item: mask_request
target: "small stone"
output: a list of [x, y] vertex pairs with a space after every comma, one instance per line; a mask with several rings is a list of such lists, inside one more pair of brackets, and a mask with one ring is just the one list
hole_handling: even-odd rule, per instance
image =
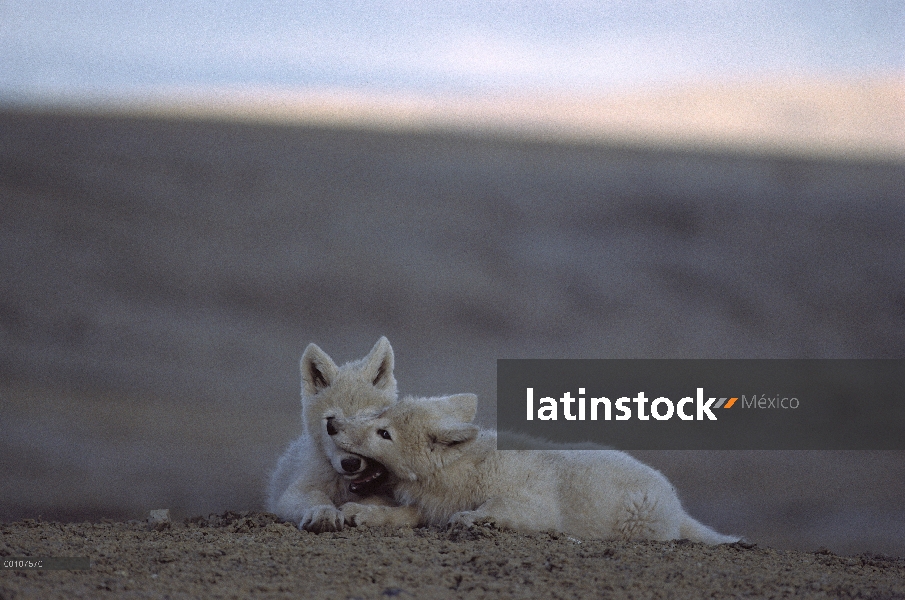
[[148, 523], [152, 529], [160, 530], [169, 528], [171, 524], [170, 514], [169, 509], [158, 509], [150, 511], [150, 515], [148, 519]]

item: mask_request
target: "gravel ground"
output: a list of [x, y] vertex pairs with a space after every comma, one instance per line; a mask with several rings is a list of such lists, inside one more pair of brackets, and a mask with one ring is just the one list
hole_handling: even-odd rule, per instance
[[712, 547], [686, 542], [621, 542], [577, 539], [547, 532], [527, 535], [485, 527], [473, 529], [354, 529], [319, 535], [301, 531], [268, 513], [226, 513], [195, 518], [164, 528], [136, 521], [66, 524], [28, 520], [2, 525], [1, 556], [89, 556], [92, 564], [88, 571], [0, 571], [0, 599], [32, 598], [117, 597], [128, 598], [299, 598], [689, 598], [720, 597], [905, 598], [905, 559], [876, 555], [840, 556], [824, 550], [811, 553], [778, 550], [742, 543]]

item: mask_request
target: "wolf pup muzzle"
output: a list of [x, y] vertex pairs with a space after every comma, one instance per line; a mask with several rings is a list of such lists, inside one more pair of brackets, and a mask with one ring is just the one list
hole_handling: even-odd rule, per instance
[[354, 474], [358, 475], [349, 482], [349, 491], [356, 494], [365, 495], [372, 494], [378, 491], [381, 486], [385, 483], [388, 473], [387, 469], [381, 464], [375, 461], [367, 460], [366, 467], [362, 470], [362, 458], [358, 457], [348, 457], [341, 460], [341, 467], [349, 474]]

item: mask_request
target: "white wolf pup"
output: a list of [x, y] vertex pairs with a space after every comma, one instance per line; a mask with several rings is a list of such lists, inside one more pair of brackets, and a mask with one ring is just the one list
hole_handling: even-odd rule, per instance
[[333, 429], [331, 422], [334, 418], [351, 417], [364, 413], [372, 416], [395, 402], [397, 397], [397, 385], [393, 374], [394, 358], [392, 347], [386, 337], [381, 337], [367, 356], [360, 360], [338, 367], [328, 355], [313, 343], [307, 347], [300, 361], [302, 381], [301, 395], [303, 432], [288, 448], [279, 461], [269, 483], [266, 508], [281, 518], [295, 522], [300, 528], [314, 532], [335, 531], [344, 528], [343, 516], [336, 506], [351, 500], [388, 504], [389, 500], [386, 472], [378, 465], [337, 450], [329, 436]]
[[[504, 527], [522, 531], [557, 530], [574, 536], [603, 539], [652, 540], [688, 539], [709, 544], [737, 542], [739, 537], [722, 535], [696, 521], [684, 511], [673, 487], [661, 473], [618, 450], [589, 450], [496, 451], [496, 433], [472, 424], [478, 398], [470, 393], [445, 397], [422, 399], [404, 398], [376, 416], [337, 420], [332, 438], [339, 449], [382, 463], [394, 477], [396, 500], [419, 509], [423, 522], [433, 525], [459, 523], [471, 526], [480, 520], [491, 520]], [[400, 508], [364, 506], [351, 502], [342, 508], [349, 524], [380, 525], [391, 521]]]

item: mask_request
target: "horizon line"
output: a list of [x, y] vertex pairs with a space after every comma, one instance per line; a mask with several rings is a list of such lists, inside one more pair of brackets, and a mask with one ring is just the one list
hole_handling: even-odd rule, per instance
[[444, 94], [367, 90], [335, 87], [299, 88], [256, 86], [182, 86], [134, 88], [131, 93], [110, 94], [88, 93], [0, 100], [0, 107], [168, 118], [185, 118], [420, 133], [465, 133], [550, 142], [638, 146], [646, 148], [751, 153], [805, 157], [905, 161], [905, 72], [883, 75], [845, 77], [783, 76], [644, 86], [616, 92], [519, 92]]

